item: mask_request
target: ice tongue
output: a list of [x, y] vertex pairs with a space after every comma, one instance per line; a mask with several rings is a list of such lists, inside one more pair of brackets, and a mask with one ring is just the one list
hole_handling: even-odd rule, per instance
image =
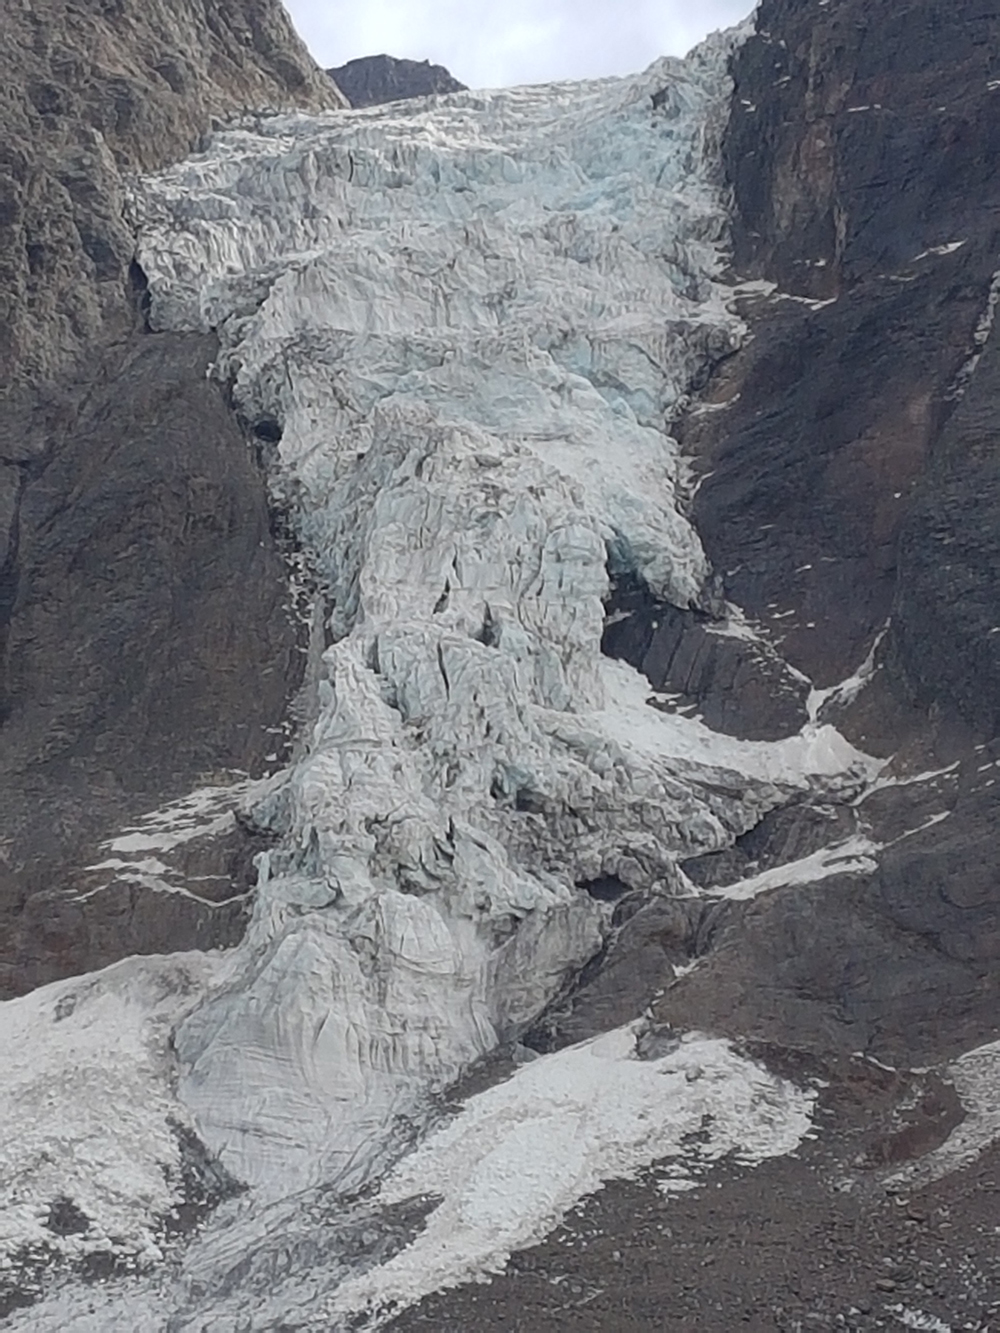
[[686, 61], [661, 60], [637, 77], [479, 93], [319, 118], [267, 116], [216, 136], [204, 154], [138, 186], [133, 205], [158, 328], [213, 328], [221, 339], [218, 372], [276, 450], [273, 489], [289, 508], [324, 604], [329, 643], [313, 679], [316, 708], [297, 761], [252, 812], [279, 840], [263, 868], [255, 915], [234, 980], [178, 1029], [182, 1097], [205, 1138], [234, 1174], [268, 1195], [326, 1181], [355, 1190], [383, 1169], [433, 1093], [501, 1039], [518, 1033], [601, 945], [612, 908], [577, 886], [608, 876], [635, 890], [675, 891], [677, 858], [723, 847], [797, 786], [854, 762], [820, 735], [788, 748], [740, 745], [646, 707], [642, 680], [600, 654], [609, 572], [628, 572], [680, 607], [703, 604], [708, 567], [682, 507], [687, 474], [668, 425], [697, 375], [744, 334], [720, 277], [726, 218], [711, 147], [728, 110], [727, 39], [715, 40]]

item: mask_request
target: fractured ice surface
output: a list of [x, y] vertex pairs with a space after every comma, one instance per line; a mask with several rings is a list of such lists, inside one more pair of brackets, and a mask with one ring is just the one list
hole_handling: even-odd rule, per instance
[[329, 641], [315, 685], [318, 713], [298, 760], [251, 812], [280, 842], [263, 860], [256, 913], [232, 983], [179, 1026], [180, 1092], [206, 1140], [234, 1173], [270, 1198], [321, 1181], [356, 1190], [388, 1165], [430, 1093], [533, 1018], [601, 944], [610, 909], [577, 886], [606, 875], [648, 892], [684, 889], [675, 861], [727, 845], [797, 787], [858, 781], [866, 763], [828, 727], [776, 746], [740, 744], [645, 707], [646, 683], [599, 652], [609, 572], [628, 571], [679, 606], [710, 605], [707, 560], [682, 507], [688, 477], [668, 424], [698, 375], [744, 335], [721, 277], [726, 218], [712, 163], [727, 105], [730, 38], [712, 41], [686, 62], [663, 60], [635, 78], [478, 93], [322, 118], [272, 117], [216, 136], [207, 152], [137, 187], [134, 205], [156, 326], [218, 330], [219, 367], [246, 419], [281, 426], [273, 487], [289, 506], [326, 600]]
[[[9, 1243], [34, 1236], [53, 1195], [70, 1199], [141, 1252], [175, 1201], [176, 1149], [169, 1118], [192, 1125], [250, 1192], [225, 1206], [175, 1267], [147, 1277], [141, 1290], [58, 1297], [30, 1312], [34, 1329], [270, 1329], [295, 1316], [379, 1306], [419, 1269], [422, 1283], [460, 1280], [535, 1237], [599, 1182], [673, 1152], [686, 1128], [714, 1114], [714, 1144], [752, 1157], [787, 1150], [804, 1130], [808, 1101], [720, 1043], [694, 1038], [662, 1061], [638, 1062], [621, 1033], [542, 1061], [480, 1099], [406, 1158], [435, 1115], [434, 1095], [498, 1042], [518, 1035], [602, 945], [611, 909], [583, 886], [608, 875], [647, 893], [692, 892], [676, 861], [724, 847], [797, 790], [856, 792], [877, 768], [827, 725], [778, 743], [740, 742], [650, 707], [646, 681], [600, 652], [609, 574], [630, 573], [679, 606], [714, 606], [705, 554], [683, 511], [690, 478], [669, 431], [671, 417], [711, 361], [744, 336], [721, 276], [726, 217], [712, 167], [728, 102], [727, 38], [633, 78], [482, 93], [317, 118], [266, 117], [216, 136], [204, 154], [135, 187], [134, 213], [157, 326], [217, 330], [219, 367], [241, 412], [276, 449], [271, 485], [290, 513], [318, 589], [310, 720], [289, 769], [247, 789], [245, 817], [271, 833], [247, 940], [222, 959], [134, 961], [86, 981], [88, 999], [61, 1028], [50, 1015], [66, 988], [0, 1007], [0, 1026], [31, 1037], [39, 1070], [67, 1069], [51, 1100], [26, 1066], [8, 1090], [28, 1127], [0, 1161], [22, 1207]], [[343, 1195], [382, 1179], [389, 1204], [434, 1186], [446, 1196], [424, 1235], [332, 1300], [345, 1268], [329, 1254], [330, 1213], [348, 1208]], [[171, 842], [231, 817], [231, 790], [157, 813], [108, 849], [121, 863], [165, 856]], [[534, 1165], [522, 1181], [510, 1167], [524, 1150]], [[167, 977], [189, 977], [177, 999]]]

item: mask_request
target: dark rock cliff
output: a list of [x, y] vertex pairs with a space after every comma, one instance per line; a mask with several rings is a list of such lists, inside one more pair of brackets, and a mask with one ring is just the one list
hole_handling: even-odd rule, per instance
[[68, 359], [89, 353], [95, 336], [122, 336], [132, 327], [123, 285], [132, 255], [131, 237], [122, 217], [124, 177], [129, 170], [154, 170], [189, 153], [215, 118], [262, 106], [332, 107], [343, 104], [336, 90], [310, 58], [277, 0], [222, 0], [209, 6], [194, 0], [97, 0], [81, 5], [65, 0], [2, 0], [3, 43], [0, 52], [0, 110], [4, 132], [0, 149], [0, 389], [63, 374]]
[[128, 954], [228, 942], [240, 932], [241, 905], [212, 906], [211, 898], [232, 899], [248, 881], [248, 850], [232, 835], [198, 863], [207, 902], [83, 873], [87, 865], [107, 859], [98, 843], [144, 812], [228, 770], [260, 771], [297, 682], [300, 658], [287, 610], [287, 584], [253, 454], [221, 394], [205, 378], [213, 353], [212, 340], [160, 338], [143, 332], [142, 285], [123, 208], [128, 171], [157, 168], [188, 153], [214, 122], [255, 106], [333, 108], [345, 104], [333, 83], [311, 60], [276, 0], [106, 0], [79, 6], [65, 0], [3, 0], [0, 62], [0, 741], [0, 997]]
[[[724, 154], [736, 201], [734, 266], [744, 276], [769, 279], [790, 299], [769, 303], [753, 320], [767, 335], [720, 383], [715, 397], [741, 396], [719, 425], [688, 436], [714, 469], [697, 496], [696, 517], [736, 600], [766, 620], [771, 603], [796, 612], [779, 631], [788, 657], [824, 686], [852, 670], [892, 609], [893, 639], [912, 644], [900, 659], [925, 702], [959, 706], [951, 676], [943, 676], [925, 659], [949, 595], [917, 612], [912, 536], [918, 511], [932, 527], [946, 502], [937, 481], [948, 421], [967, 382], [979, 324], [990, 312], [998, 250], [1000, 134], [996, 4], [916, 2], [884, 9], [845, 0], [823, 8], [773, 0], [761, 7], [758, 33], [736, 56], [737, 93]], [[953, 644], [982, 703], [994, 708], [995, 691], [968, 657], [971, 645], [965, 636]], [[980, 507], [974, 525], [981, 537], [994, 523]], [[794, 297], [831, 302], [817, 309]], [[970, 477], [969, 496], [982, 489]]]
[[[654, 684], [684, 691], [715, 724], [743, 735], [792, 734], [804, 716], [776, 657], [824, 688], [850, 677], [874, 648], [871, 679], [854, 702], [830, 700], [822, 713], [902, 775], [949, 769], [834, 811], [828, 844], [854, 832], [877, 846], [875, 873], [854, 872], [716, 908], [664, 936], [658, 908], [631, 922], [620, 947], [648, 960], [627, 974], [632, 1005], [648, 999], [679, 943], [704, 961], [658, 1003], [662, 1017], [806, 1045], [871, 1050], [899, 1059], [937, 1059], [995, 1035], [1000, 984], [1000, 815], [995, 774], [1000, 710], [1000, 455], [997, 432], [1000, 355], [989, 335], [997, 301], [1000, 237], [1000, 5], [990, 0], [917, 0], [893, 7], [843, 0], [819, 7], [799, 0], [762, 0], [757, 32], [734, 57], [736, 88], [723, 152], [734, 201], [733, 269], [738, 278], [764, 284], [744, 302], [753, 339], [717, 370], [705, 396], [715, 410], [695, 410], [682, 425], [683, 439], [703, 475], [692, 510], [724, 596], [741, 605], [766, 633], [758, 661], [708, 650], [704, 624], [682, 625], [673, 610], [647, 605], [616, 625], [612, 650], [644, 667]], [[720, 865], [690, 867], [699, 881], [725, 884], [804, 856], [817, 813], [806, 805]], [[597, 982], [579, 1004], [573, 1032], [614, 1003], [607, 984]]]
[[447, 69], [442, 66], [391, 57], [385, 54], [355, 59], [342, 66], [327, 71], [353, 107], [360, 108], [399, 100], [464, 91], [466, 86], [454, 79]]

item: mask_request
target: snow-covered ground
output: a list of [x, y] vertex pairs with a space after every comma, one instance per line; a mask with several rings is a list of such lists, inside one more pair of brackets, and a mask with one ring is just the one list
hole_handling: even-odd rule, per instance
[[[629, 571], [679, 606], [708, 605], [706, 557], [682, 509], [689, 478], [669, 426], [695, 375], [745, 334], [721, 277], [727, 220], [716, 176], [716, 143], [728, 109], [727, 36], [632, 78], [480, 93], [317, 118], [268, 116], [217, 135], [205, 153], [136, 186], [133, 207], [158, 328], [217, 330], [219, 366], [247, 420], [281, 430], [273, 488], [290, 508], [324, 600], [331, 643], [311, 684], [318, 711], [290, 769], [248, 793], [249, 815], [278, 839], [262, 860], [253, 922], [243, 945], [193, 979], [179, 1008], [158, 999], [164, 961], [128, 964], [150, 994], [124, 1008], [131, 1060], [109, 1061], [99, 1098], [136, 1108], [140, 1147], [128, 1123], [118, 1137], [123, 1158], [170, 1167], [166, 1103], [251, 1191], [220, 1216], [186, 1262], [196, 1270], [286, 1224], [298, 1190], [356, 1191], [381, 1179], [390, 1202], [435, 1185], [445, 1198], [412, 1249], [316, 1308], [345, 1311], [399, 1298], [400, 1283], [460, 1280], [540, 1233], [599, 1181], [667, 1154], [711, 1102], [720, 1152], [736, 1145], [747, 1157], [791, 1149], [807, 1125], [808, 1100], [718, 1043], [692, 1041], [663, 1061], [638, 1062], [622, 1034], [529, 1066], [390, 1171], [433, 1110], [433, 1096], [501, 1041], [518, 1035], [603, 942], [611, 910], [581, 886], [606, 875], [651, 892], [689, 891], [676, 860], [726, 846], [797, 789], [859, 791], [876, 767], [827, 726], [779, 744], [739, 743], [647, 706], [646, 682], [600, 652], [608, 574]], [[54, 1172], [34, 1175], [34, 1141], [0, 1159], [24, 1206], [25, 1239], [55, 1190], [141, 1248], [172, 1198], [140, 1181], [112, 1218], [108, 1172], [91, 1180], [76, 1140], [53, 1129], [45, 1139]], [[193, 1276], [182, 1300], [167, 1280], [135, 1303], [93, 1296], [94, 1312], [38, 1306], [32, 1328], [160, 1328], [172, 1301], [209, 1301], [213, 1283]], [[47, 1016], [64, 992], [49, 991], [0, 1009], [0, 1029], [25, 1014], [41, 1069], [58, 1064], [88, 1010], [73, 1010], [59, 1034]], [[124, 1004], [115, 970], [92, 980], [94, 1024], [107, 1009], [107, 1043], [80, 1044], [69, 1067], [102, 1068]], [[79, 1072], [66, 1094], [53, 1090], [52, 1125], [86, 1121], [89, 1075]], [[256, 1309], [175, 1327], [271, 1328], [271, 1294]], [[120, 858], [151, 855], [176, 810], [111, 850]], [[535, 1163], [517, 1198], [505, 1196], [513, 1152]], [[19, 1115], [50, 1095], [26, 1079]], [[217, 812], [193, 803], [194, 824]]]
[[[194, 1129], [176, 1096], [176, 1064], [171, 1047], [172, 1030], [224, 977], [229, 959], [193, 952], [163, 958], [128, 959], [95, 975], [57, 983], [0, 1006], [0, 1264], [0, 1277], [17, 1265], [24, 1248], [54, 1252], [72, 1260], [99, 1254], [141, 1266], [162, 1258], [156, 1232], [184, 1197], [179, 1131]], [[73, 1206], [69, 1223], [52, 1219], [66, 1203]]]
[[401, 1162], [383, 1184], [379, 1196], [391, 1203], [422, 1195], [442, 1196], [419, 1238], [386, 1263], [343, 1284], [329, 1308], [332, 1314], [368, 1314], [375, 1322], [431, 1293], [484, 1273], [501, 1271], [511, 1253], [542, 1238], [563, 1218], [571, 1205], [612, 1178], [627, 1178], [652, 1161], [672, 1160], [671, 1189], [695, 1187], [687, 1164], [692, 1140], [698, 1138], [698, 1169], [728, 1154], [750, 1164], [794, 1150], [809, 1130], [814, 1093], [803, 1092], [734, 1053], [726, 1042], [689, 1035], [673, 1052], [647, 1062], [635, 1058], [635, 1032], [625, 1028], [524, 1066], [512, 1079], [470, 1099], [460, 1115]]

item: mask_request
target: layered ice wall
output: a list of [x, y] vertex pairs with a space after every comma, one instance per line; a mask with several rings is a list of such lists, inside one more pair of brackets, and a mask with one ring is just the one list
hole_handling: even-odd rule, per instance
[[712, 41], [685, 62], [665, 59], [635, 78], [454, 96], [322, 118], [273, 117], [217, 135], [205, 153], [139, 187], [134, 203], [156, 327], [218, 331], [219, 369], [246, 418], [278, 444], [273, 486], [291, 510], [321, 592], [328, 643], [313, 684], [317, 707], [297, 761], [256, 803], [251, 816], [281, 840], [263, 863], [255, 917], [231, 983], [183, 1022], [174, 1036], [183, 1071], [181, 1095], [205, 1139], [235, 1175], [270, 1196], [325, 1180], [344, 1190], [362, 1187], [410, 1134], [427, 1095], [531, 1020], [603, 941], [610, 909], [587, 894], [586, 883], [611, 875], [635, 890], [684, 892], [675, 861], [728, 844], [797, 786], [841, 778], [860, 759], [827, 727], [777, 745], [737, 743], [648, 707], [644, 681], [600, 652], [609, 572], [628, 571], [680, 607], [708, 604], [706, 557], [683, 511], [685, 470], [668, 425], [696, 376], [743, 336], [720, 277], [726, 219], [712, 153], [727, 110], [729, 37]]

